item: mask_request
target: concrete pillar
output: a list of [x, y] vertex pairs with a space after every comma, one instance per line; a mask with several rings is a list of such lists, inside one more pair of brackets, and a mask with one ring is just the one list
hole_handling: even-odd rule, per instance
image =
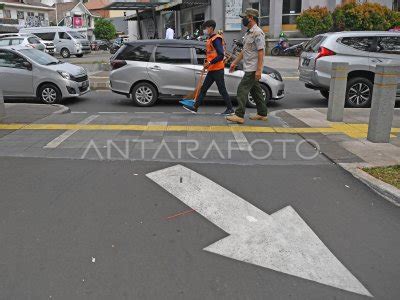
[[283, 1], [277, 1], [271, 0], [270, 3], [270, 28], [269, 32], [272, 37], [277, 38], [282, 30], [282, 17], [283, 5]]
[[330, 83], [330, 88], [328, 108], [327, 120], [333, 122], [341, 122], [343, 121], [345, 101], [347, 83], [348, 67], [348, 63], [336, 63], [332, 63], [332, 75]]
[[6, 113], [5, 109], [4, 100], [3, 93], [1, 89], [0, 91], [0, 118], [5, 117]]
[[400, 77], [400, 65], [378, 65], [376, 68], [373, 93], [368, 132], [368, 140], [374, 143], [389, 143], [393, 119], [395, 104], [397, 85], [398, 78]]

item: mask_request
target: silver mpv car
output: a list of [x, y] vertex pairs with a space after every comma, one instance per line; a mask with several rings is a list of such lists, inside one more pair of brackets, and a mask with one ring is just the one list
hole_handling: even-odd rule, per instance
[[[320, 91], [323, 96], [328, 100], [332, 68], [332, 62], [344, 62], [349, 64], [348, 80], [346, 94], [346, 105], [350, 107], [368, 107], [371, 103], [376, 64], [400, 64], [400, 32], [365, 32], [343, 32], [322, 34], [315, 37], [305, 45], [305, 49], [300, 58], [299, 64], [300, 80], [304, 82], [306, 87]], [[398, 87], [398, 94], [400, 97], [400, 81]]]
[[35, 49], [18, 46], [14, 47], [8, 47], [0, 48], [0, 88], [3, 92], [4, 97], [11, 98], [31, 98], [38, 97], [43, 103], [50, 104], [58, 103], [64, 98], [80, 96], [90, 91], [88, 77], [86, 70], [81, 67], [68, 63], [64, 63], [45, 53]]
[[[196, 41], [174, 40], [149, 40], [126, 43], [111, 59], [112, 71], [110, 75], [110, 85], [113, 92], [131, 97], [137, 106], [152, 106], [157, 102], [158, 98], [183, 96], [193, 92], [200, 76], [206, 54], [205, 43]], [[266, 101], [282, 99], [284, 95], [284, 84], [280, 73], [273, 69], [265, 67], [260, 81], [264, 96]], [[225, 72], [225, 80], [228, 93], [232, 96], [236, 96], [238, 86], [245, 72], [238, 70], [231, 74], [226, 67]], [[208, 92], [206, 96], [220, 96], [215, 83]], [[255, 107], [255, 103], [249, 94], [249, 107]]]

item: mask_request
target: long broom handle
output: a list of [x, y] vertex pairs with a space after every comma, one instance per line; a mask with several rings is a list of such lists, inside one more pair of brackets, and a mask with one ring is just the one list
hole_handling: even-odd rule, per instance
[[206, 70], [207, 69], [203, 68], [201, 73], [199, 81], [196, 87], [196, 91], [194, 97], [194, 99], [196, 102], [199, 95], [200, 89], [202, 85], [203, 81], [203, 78]]

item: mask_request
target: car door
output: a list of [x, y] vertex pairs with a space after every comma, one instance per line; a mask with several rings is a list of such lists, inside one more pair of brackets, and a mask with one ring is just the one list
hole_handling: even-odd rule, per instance
[[[375, 68], [377, 64], [400, 64], [400, 34], [398, 35], [384, 35], [376, 37], [376, 45], [374, 45], [374, 50], [371, 54], [371, 65]], [[398, 88], [397, 92], [400, 96], [400, 77], [398, 83]]]
[[60, 53], [61, 49], [65, 48], [69, 50], [72, 54], [74, 52], [74, 48], [70, 46], [73, 44], [71, 37], [65, 32], [61, 32], [61, 31], [57, 33], [58, 35], [58, 37], [56, 47], [57, 52]]
[[[225, 83], [229, 96], [236, 96], [238, 86], [245, 72], [239, 70], [233, 73], [229, 73], [229, 68], [225, 68]], [[201, 70], [203, 69], [204, 62], [206, 58], [206, 51], [205, 47], [194, 47], [195, 53], [195, 71], [196, 85], [200, 79], [201, 74]], [[209, 96], [220, 96], [220, 94], [217, 85], [214, 83], [208, 91], [207, 94]]]
[[155, 51], [154, 60], [149, 62], [147, 70], [150, 78], [157, 86], [161, 94], [176, 95], [185, 95], [191, 92], [195, 89], [195, 83], [194, 66], [192, 63], [191, 47], [183, 47], [167, 45], [157, 46]]
[[4, 49], [0, 49], [0, 88], [3, 92], [4, 96], [14, 97], [18, 97], [31, 96], [34, 94], [33, 89], [33, 73], [30, 67], [30, 71], [24, 63], [28, 61], [18, 54], [12, 51]]

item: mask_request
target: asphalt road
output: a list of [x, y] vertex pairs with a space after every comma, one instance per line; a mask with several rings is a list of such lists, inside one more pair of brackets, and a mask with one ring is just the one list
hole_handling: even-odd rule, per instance
[[[0, 158], [0, 188], [1, 192], [0, 213], [0, 299], [367, 299], [367, 297], [231, 259], [201, 250], [228, 235], [223, 231], [195, 212], [169, 218], [181, 212], [188, 212], [188, 207], [147, 178], [145, 174], [171, 166], [165, 163], [134, 162], [108, 162], [15, 158]], [[229, 165], [190, 164], [186, 166], [209, 178], [269, 214], [276, 212], [290, 204], [332, 252], [362, 283], [376, 299], [398, 299], [400, 288], [398, 284], [399, 269], [400, 227], [399, 211], [334, 165], [246, 167]]]
[[[158, 104], [149, 108], [142, 108], [134, 106], [131, 100], [125, 96], [116, 94], [106, 91], [96, 91], [78, 98], [66, 99], [64, 104], [71, 108], [72, 112], [134, 112], [138, 111], [159, 112], [181, 112], [182, 109], [178, 102], [179, 99], [172, 100], [160, 99]], [[293, 108], [318, 107], [327, 107], [327, 101], [317, 92], [304, 88], [304, 85], [296, 80], [286, 80], [286, 97], [278, 101], [273, 101], [269, 103], [270, 111]], [[225, 109], [223, 100], [209, 99], [202, 108], [202, 112], [213, 113], [221, 112]]]

